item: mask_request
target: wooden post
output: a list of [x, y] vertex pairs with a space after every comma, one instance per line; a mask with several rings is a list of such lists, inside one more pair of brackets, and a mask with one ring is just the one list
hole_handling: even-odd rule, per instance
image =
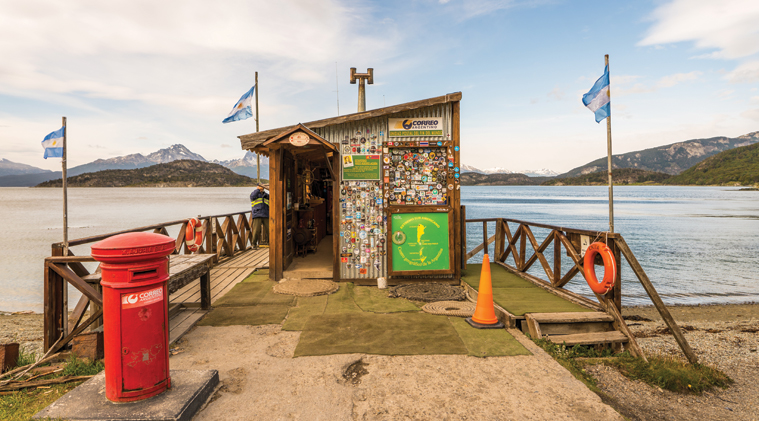
[[[606, 117], [607, 123], [607, 165], [608, 179], [609, 201], [609, 220], [610, 232], [614, 232], [613, 200], [613, 192], [612, 169], [612, 148], [611, 125], [611, 113]], [[609, 63], [609, 57], [608, 53], [605, 57], [605, 64], [608, 69]], [[610, 85], [609, 87], [609, 97], [610, 95]]]
[[681, 349], [692, 364], [698, 363], [698, 359], [682, 333], [679, 327], [669, 312], [641, 266], [624, 239], [620, 236], [616, 240], [617, 245], [638, 278], [664, 321], [672, 332]]
[[467, 260], [466, 256], [467, 252], [467, 244], [466, 233], [467, 229], [466, 220], [466, 213], [465, 206], [460, 206], [460, 210], [461, 241], [461, 270], [466, 269]]
[[[255, 88], [254, 92], [255, 96], [256, 114], [256, 132], [259, 132], [259, 116], [258, 97], [258, 93], [259, 89], [258, 84], [258, 73], [256, 70], [255, 75]], [[257, 163], [257, 183], [261, 184], [260, 183], [260, 154], [256, 153]]]
[[503, 225], [503, 221], [501, 218], [497, 218], [495, 224], [495, 237], [494, 254], [493, 261], [500, 261], [500, 257], [504, 250], [504, 241], [505, 237], [502, 225]]
[[488, 252], [488, 241], [487, 222], [483, 220], [483, 236], [484, 254], [486, 255], [490, 254]]
[[553, 244], [554, 248], [554, 253], [553, 257], [554, 261], [554, 270], [552, 282], [553, 286], [556, 287], [558, 286], [561, 280], [561, 262], [562, 258], [561, 249], [561, 241], [559, 235], [559, 231], [554, 231], [554, 240]]
[[[68, 234], [67, 211], [67, 126], [67, 118], [62, 116], [63, 136], [62, 172], [63, 207], [63, 256], [68, 256]], [[62, 294], [62, 331], [68, 333], [68, 286], [66, 282], [63, 282]]]

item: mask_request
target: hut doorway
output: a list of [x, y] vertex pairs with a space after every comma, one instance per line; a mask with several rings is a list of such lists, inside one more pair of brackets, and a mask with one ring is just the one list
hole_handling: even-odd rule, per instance
[[335, 188], [339, 185], [339, 152], [337, 148], [303, 125], [299, 125], [263, 143], [255, 149], [270, 156], [270, 278], [278, 282], [284, 278], [315, 279], [335, 279], [337, 274], [335, 270], [335, 237], [337, 216]]

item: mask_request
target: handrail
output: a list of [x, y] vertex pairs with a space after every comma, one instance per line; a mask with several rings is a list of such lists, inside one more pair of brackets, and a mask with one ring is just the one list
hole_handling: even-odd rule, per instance
[[[44, 259], [44, 324], [43, 337], [45, 350], [49, 350], [62, 335], [65, 341], [55, 346], [62, 346], [87, 327], [93, 324], [97, 326], [100, 322], [99, 314], [102, 314], [102, 299], [100, 294], [99, 285], [91, 286], [83, 280], [90, 274], [82, 262], [95, 262], [91, 255], [75, 256], [69, 248], [68, 256], [64, 256], [63, 242], [51, 244], [51, 256]], [[178, 220], [77, 239], [68, 242], [70, 247], [102, 240], [114, 235], [152, 230], [156, 233], [168, 234], [167, 227], [180, 225], [179, 233], [175, 241], [175, 248], [173, 254], [213, 254], [212, 266], [224, 257], [231, 257], [250, 248], [253, 244], [252, 234], [251, 211], [240, 211], [231, 213], [198, 217], [202, 222], [201, 228], [204, 235], [204, 240], [195, 253], [188, 249], [185, 237], [185, 230], [189, 219]], [[70, 317], [64, 291], [69, 283], [79, 289], [83, 294]], [[82, 323], [83, 316], [89, 306], [98, 317], [91, 317]]]
[[[125, 233], [146, 231], [153, 229], [157, 229], [169, 226], [178, 225], [187, 222], [189, 218], [173, 221], [141, 227], [129, 229], [93, 236], [76, 239], [69, 241], [69, 247], [102, 240], [111, 236]], [[241, 211], [232, 213], [197, 217], [200, 220], [210, 219], [237, 215], [242, 214], [249, 213], [252, 211]], [[52, 246], [62, 248], [64, 244], [63, 242], [52, 243]]]
[[[570, 228], [507, 218], [484, 218], [480, 219], [466, 219], [465, 223], [483, 223], [483, 241], [470, 251], [465, 250], [464, 266], [467, 260], [494, 242], [495, 246], [491, 261], [521, 275], [525, 279], [536, 285], [568, 300], [588, 307], [604, 309], [615, 318], [615, 326], [628, 336], [632, 352], [646, 359], [621, 316], [621, 271], [617, 272], [614, 288], [603, 296], [595, 294], [599, 304], [563, 288], [579, 273], [584, 275], [583, 260], [581, 253], [582, 236], [588, 236], [591, 242], [602, 239], [613, 252], [617, 267], [620, 267], [623, 255], [628, 262], [665, 322], [670, 329], [683, 352], [691, 363], [697, 363], [698, 359], [640, 265], [621, 234], [609, 232]], [[526, 273], [537, 261], [546, 275], [545, 279]], [[532, 227], [551, 230], [540, 243], [532, 231]], [[562, 247], [573, 263], [569, 268], [562, 269]], [[496, 223], [495, 235], [487, 238], [487, 225], [490, 221]], [[549, 263], [544, 254], [552, 246], [553, 268]], [[513, 232], [509, 223], [518, 225]], [[528, 242], [533, 251], [528, 253]], [[514, 265], [506, 262], [510, 257]], [[466, 237], [461, 242], [466, 245]], [[466, 226], [461, 232], [466, 233]]]

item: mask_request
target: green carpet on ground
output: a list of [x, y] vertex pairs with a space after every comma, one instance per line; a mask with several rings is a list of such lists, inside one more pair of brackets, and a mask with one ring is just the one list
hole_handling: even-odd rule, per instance
[[513, 337], [510, 333], [503, 329], [475, 329], [466, 322], [464, 318], [454, 317], [449, 317], [449, 320], [464, 343], [471, 356], [482, 357], [526, 355], [533, 355], [526, 348]]
[[[491, 275], [493, 288], [537, 288], [534, 284], [508, 271], [499, 265], [491, 264]], [[480, 276], [482, 268], [482, 264], [467, 264], [467, 268], [462, 271], [462, 280], [477, 290], [479, 287]]]
[[266, 282], [241, 282], [236, 285], [228, 292], [214, 303], [214, 307], [233, 306], [247, 306], [257, 304], [270, 290], [275, 283], [268, 281]]
[[[573, 303], [557, 296], [541, 288], [496, 264], [491, 264], [491, 273], [493, 288], [493, 301], [515, 316], [522, 316], [526, 313], [555, 312], [586, 312], [595, 311]], [[482, 264], [467, 264], [467, 269], [462, 272], [462, 279], [472, 287], [478, 290]]]
[[341, 283], [337, 292], [328, 295], [328, 299], [324, 314], [336, 314], [350, 312], [361, 312], [361, 308], [356, 305], [353, 298], [354, 283]]
[[353, 296], [355, 304], [365, 312], [384, 313], [416, 311], [421, 310], [411, 302], [403, 298], [389, 298], [387, 290], [381, 290], [375, 287], [354, 286], [353, 291]]
[[263, 305], [259, 306], [229, 307], [221, 307], [215, 308], [200, 321], [197, 325], [204, 326], [212, 326], [255, 325], [278, 324], [283, 321], [288, 311], [288, 307], [284, 305]]
[[327, 295], [321, 295], [323, 296], [307, 297], [297, 297], [297, 307], [290, 308], [282, 329], [288, 331], [302, 331], [310, 317], [323, 314], [324, 313], [329, 296]]
[[242, 282], [246, 283], [251, 282], [260, 282], [269, 281], [269, 271], [267, 270], [256, 270], [244, 279]]
[[384, 314], [351, 312], [342, 314], [327, 314], [311, 317], [302, 333], [294, 355], [299, 356], [361, 353], [386, 355], [468, 354], [467, 349], [446, 316], [437, 316], [424, 313], [398, 313]]

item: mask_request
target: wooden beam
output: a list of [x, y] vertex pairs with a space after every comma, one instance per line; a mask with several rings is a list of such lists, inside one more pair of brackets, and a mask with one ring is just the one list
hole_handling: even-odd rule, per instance
[[61, 264], [52, 263], [48, 266], [65, 279], [97, 305], [102, 307], [102, 296], [91, 286], [79, 277], [68, 267]]
[[650, 280], [639, 263], [624, 239], [620, 235], [615, 241], [621, 252], [628, 262], [664, 321], [670, 329], [672, 333], [681, 349], [692, 364], [698, 363], [698, 358], [688, 343], [682, 332], [661, 299]]
[[[466, 260], [468, 260], [475, 255], [481, 251], [485, 248], [485, 244], [481, 243], [471, 251], [466, 254]], [[487, 239], [487, 244], [493, 243], [495, 240], [495, 235], [494, 235]]]

